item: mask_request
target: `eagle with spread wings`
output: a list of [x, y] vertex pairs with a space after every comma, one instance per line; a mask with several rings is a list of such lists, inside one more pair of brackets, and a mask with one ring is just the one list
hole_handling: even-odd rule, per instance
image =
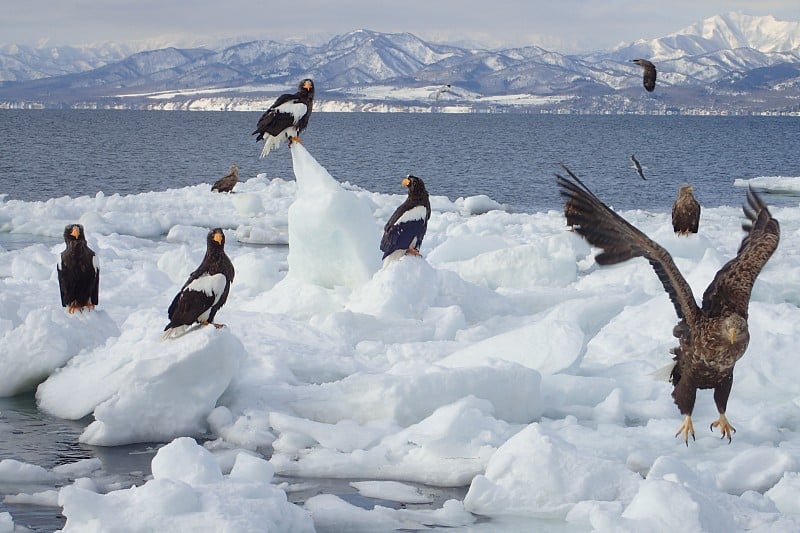
[[616, 264], [635, 257], [645, 257], [654, 269], [670, 299], [680, 320], [672, 334], [679, 339], [679, 346], [673, 350], [674, 362], [670, 378], [673, 385], [672, 397], [685, 419], [675, 436], [682, 435], [688, 447], [688, 436], [695, 436], [691, 417], [698, 389], [714, 389], [714, 398], [719, 414], [719, 419], [711, 424], [711, 429], [719, 427], [722, 437], [730, 440], [735, 429], [726, 418], [726, 408], [732, 385], [734, 364], [744, 355], [750, 339], [748, 328], [748, 309], [752, 288], [757, 277], [778, 246], [780, 235], [779, 222], [773, 218], [764, 202], [754, 191], [748, 190], [744, 213], [747, 219], [742, 225], [745, 234], [736, 256], [723, 266], [703, 294], [702, 305], [698, 306], [690, 287], [666, 249], [655, 242], [608, 207], [574, 174], [564, 166], [569, 178], [556, 174], [561, 196], [571, 205], [566, 215], [568, 224], [591, 244], [603, 250], [594, 258], [598, 265]]

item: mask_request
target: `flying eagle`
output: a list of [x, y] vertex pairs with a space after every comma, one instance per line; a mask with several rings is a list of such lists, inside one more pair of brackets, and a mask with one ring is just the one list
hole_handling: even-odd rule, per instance
[[238, 167], [235, 165], [231, 165], [228, 173], [213, 184], [211, 190], [219, 192], [231, 192], [234, 187], [238, 182]]
[[631, 61], [639, 65], [643, 70], [643, 87], [649, 92], [654, 91], [655, 87], [657, 74], [656, 69], [653, 63], [645, 59], [633, 59]]
[[714, 398], [719, 414], [719, 419], [711, 424], [711, 429], [719, 427], [723, 438], [727, 437], [729, 443], [735, 429], [726, 418], [726, 407], [732, 384], [734, 364], [744, 355], [749, 341], [748, 308], [753, 285], [758, 275], [779, 244], [779, 225], [758, 195], [749, 189], [744, 213], [748, 220], [742, 226], [746, 233], [736, 256], [722, 267], [704, 293], [701, 308], [697, 304], [689, 285], [666, 250], [609, 208], [597, 197], [568, 168], [563, 167], [571, 178], [556, 175], [561, 196], [573, 203], [573, 210], [568, 221], [589, 243], [603, 250], [594, 258], [598, 265], [616, 264], [635, 257], [645, 257], [652, 266], [669, 296], [680, 320], [672, 334], [679, 339], [679, 346], [673, 350], [674, 360], [670, 378], [673, 385], [672, 397], [685, 419], [675, 436], [682, 435], [687, 446], [689, 434], [694, 440], [694, 430], [691, 418], [698, 389], [714, 389]]
[[643, 173], [643, 169], [640, 163], [633, 154], [630, 157], [634, 165], [634, 167], [633, 167], [641, 178], [641, 179], [646, 180], [646, 179]]
[[678, 197], [674, 203], [672, 209], [672, 223], [675, 234], [684, 235], [698, 232], [701, 208], [699, 203], [693, 195], [694, 187], [688, 184], [685, 184], [680, 187]]
[[234, 267], [224, 250], [225, 238], [222, 228], [217, 228], [210, 231], [207, 236], [207, 250], [200, 265], [189, 277], [173, 300], [168, 309], [168, 316], [170, 321], [164, 329], [163, 338], [176, 337], [181, 336], [197, 323], [204, 325], [212, 324], [219, 329], [225, 325], [213, 322], [217, 312], [226, 302], [234, 275]]
[[256, 143], [264, 138], [265, 144], [260, 155], [263, 158], [272, 150], [278, 147], [283, 139], [287, 139], [291, 142], [300, 142], [299, 133], [306, 128], [312, 111], [314, 92], [314, 82], [310, 79], [305, 79], [300, 82], [298, 90], [295, 94], [282, 94], [259, 119], [256, 130], [251, 134], [256, 135]]
[[91, 310], [98, 304], [99, 284], [99, 265], [96, 254], [88, 247], [83, 226], [79, 224], [70, 224], [65, 227], [63, 236], [67, 247], [61, 254], [57, 266], [57, 270], [62, 306], [66, 308], [70, 314], [87, 309]]
[[394, 254], [398, 257], [405, 254], [420, 255], [419, 249], [427, 229], [427, 223], [431, 215], [429, 196], [422, 179], [409, 174], [401, 183], [408, 188], [408, 197], [394, 212], [386, 224], [379, 248], [384, 252], [383, 259]]

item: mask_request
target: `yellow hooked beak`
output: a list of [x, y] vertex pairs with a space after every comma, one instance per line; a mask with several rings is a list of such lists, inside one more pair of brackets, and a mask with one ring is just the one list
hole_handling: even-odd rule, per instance
[[737, 337], [737, 333], [735, 328], [729, 328], [728, 333], [730, 343], [733, 344], [735, 343]]
[[304, 82], [303, 87], [304, 89], [308, 90], [312, 89], [313, 86], [311, 82], [312, 81], [306, 81]]
[[80, 234], [80, 230], [78, 226], [73, 226], [71, 233], [70, 233], [72, 237], [76, 239], [79, 238]]
[[213, 240], [219, 244], [222, 244], [223, 240], [223, 236], [222, 233], [218, 232], [213, 235]]
[[410, 181], [408, 178], [404, 178], [401, 183], [403, 186], [407, 187], [410, 185]]

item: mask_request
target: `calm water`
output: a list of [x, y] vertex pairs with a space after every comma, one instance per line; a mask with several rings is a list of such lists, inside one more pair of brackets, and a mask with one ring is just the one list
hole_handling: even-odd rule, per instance
[[[800, 176], [799, 135], [800, 121], [791, 117], [555, 116], [543, 115], [497, 114], [488, 115], [316, 113], [303, 137], [307, 148], [334, 177], [380, 192], [402, 193], [399, 180], [409, 172], [423, 177], [430, 192], [452, 198], [484, 193], [516, 210], [543, 210], [560, 207], [553, 176], [562, 161], [598, 191], [601, 197], [618, 208], [669, 209], [682, 182], [692, 183], [703, 206], [742, 205], [744, 190], [732, 186], [734, 179], [762, 176]], [[0, 179], [9, 198], [40, 200], [62, 196], [94, 195], [98, 191], [125, 194], [214, 182], [235, 162], [246, 179], [264, 171], [269, 177], [293, 178], [290, 155], [284, 148], [261, 160], [257, 156], [260, 150], [250, 133], [261, 114], [240, 112], [40, 111], [4, 110], [0, 112]], [[631, 153], [643, 164], [648, 181], [641, 181], [631, 167]], [[769, 197], [770, 204], [798, 201]]]

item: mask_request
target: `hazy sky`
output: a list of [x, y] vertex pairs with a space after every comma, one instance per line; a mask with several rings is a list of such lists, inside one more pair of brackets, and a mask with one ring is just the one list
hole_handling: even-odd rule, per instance
[[362, 28], [386, 32], [408, 31], [428, 40], [493, 47], [537, 44], [556, 51], [569, 51], [609, 48], [621, 42], [666, 35], [710, 16], [735, 11], [753, 15], [770, 14], [781, 20], [800, 20], [800, 0], [657, 0], [534, 0], [404, 0], [396, 2], [382, 2], [378, 0], [223, 0], [0, 0], [0, 43], [64, 45], [90, 44], [105, 41], [171, 40], [173, 44], [200, 44], [227, 37], [245, 36], [258, 39], [301, 40], [316, 44], [331, 36]]

